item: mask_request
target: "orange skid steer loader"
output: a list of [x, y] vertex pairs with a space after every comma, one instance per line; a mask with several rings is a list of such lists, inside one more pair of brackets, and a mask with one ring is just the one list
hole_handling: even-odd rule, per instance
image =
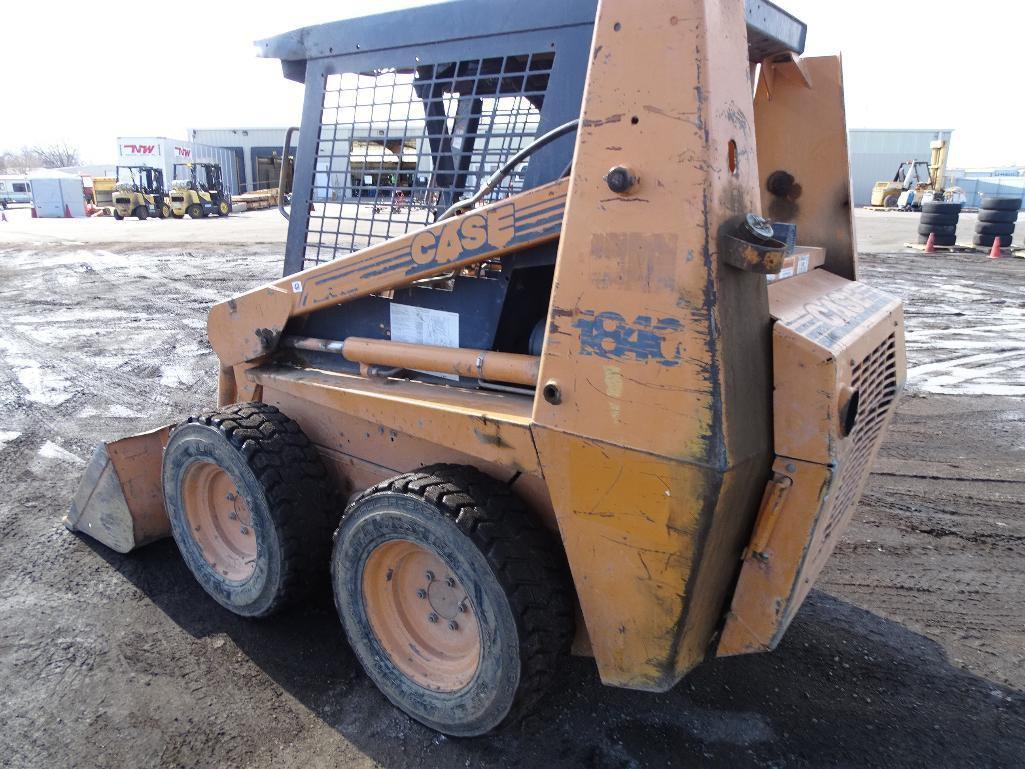
[[260, 617], [301, 600], [311, 586], [330, 578], [341, 623], [367, 674], [398, 708], [452, 736], [483, 734], [532, 708], [564, 653], [592, 655], [605, 684], [664, 692], [705, 658], [774, 649], [852, 516], [905, 376], [902, 308], [896, 299], [857, 281], [840, 62], [837, 57], [802, 58], [806, 26], [766, 0], [524, 0], [512, 5], [458, 1], [298, 30], [261, 43], [264, 55], [281, 59], [285, 77], [305, 83], [283, 278], [213, 306], [207, 332], [220, 364], [217, 406], [170, 427], [98, 447], [65, 523], [122, 552], [173, 535], [189, 569], [213, 600], [241, 616]]

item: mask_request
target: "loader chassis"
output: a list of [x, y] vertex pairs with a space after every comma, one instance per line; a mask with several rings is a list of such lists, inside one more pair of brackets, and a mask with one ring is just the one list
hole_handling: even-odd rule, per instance
[[[285, 278], [213, 306], [207, 332], [220, 362], [218, 407], [231, 410], [208, 425], [223, 432], [257, 407], [287, 416], [316, 449], [336, 491], [352, 500], [338, 534], [332, 568], [339, 612], [358, 657], [389, 699], [426, 724], [453, 734], [479, 734], [527, 706], [568, 635], [566, 559], [580, 616], [573, 648], [594, 655], [603, 683], [663, 692], [706, 657], [774, 649], [853, 512], [904, 377], [902, 313], [897, 299], [857, 282], [839, 58], [802, 59], [804, 27], [768, 3], [654, 0], [640, 13], [630, 0], [581, 1], [557, 8], [528, 2], [537, 29], [515, 33], [487, 21], [481, 38], [431, 45], [413, 67], [372, 46], [375, 24], [345, 28], [353, 50], [327, 48], [342, 30], [334, 24], [263, 44], [307, 90], [285, 260]], [[495, 168], [485, 149], [502, 98], [537, 111], [528, 126], [539, 134], [577, 118], [575, 143], [554, 140], [478, 207], [442, 214]], [[385, 78], [389, 100], [404, 87], [424, 107], [420, 143], [351, 112], [343, 126], [343, 84], [375, 92], [374, 71]], [[797, 224], [800, 242], [823, 255], [824, 266], [775, 279], [786, 256], [753, 211]], [[95, 499], [117, 498], [118, 474], [104, 452], [90, 469], [93, 485], [104, 490], [75, 503], [68, 525], [104, 538]], [[529, 528], [535, 516], [562, 546], [534, 564], [533, 606], [521, 606], [511, 564], [545, 551], [545, 537]], [[122, 507], [133, 515], [153, 476], [125, 488]], [[540, 642], [525, 635], [530, 615], [544, 628], [544, 659], [525, 661]], [[484, 686], [498, 670], [521, 682], [522, 695]], [[140, 449], [156, 467], [166, 434]], [[410, 315], [422, 323], [423, 339], [402, 339]], [[429, 9], [415, 9], [401, 36], [431, 18]], [[429, 605], [416, 621], [382, 627]], [[380, 549], [364, 552], [353, 544], [360, 536]], [[404, 655], [419, 644], [430, 663]], [[426, 156], [433, 170], [429, 183], [421, 178]], [[411, 60], [412, 40], [394, 56]], [[485, 532], [505, 532], [499, 549]], [[479, 580], [467, 564], [485, 564]]]

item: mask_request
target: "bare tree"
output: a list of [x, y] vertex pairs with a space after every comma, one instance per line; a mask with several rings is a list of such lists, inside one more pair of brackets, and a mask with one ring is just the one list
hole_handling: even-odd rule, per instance
[[79, 149], [65, 142], [60, 142], [42, 146], [35, 146], [28, 150], [39, 159], [39, 165], [48, 168], [59, 168], [80, 165]]
[[23, 174], [32, 169], [37, 168], [42, 164], [41, 158], [29, 149], [24, 147], [19, 151], [5, 151], [0, 154], [0, 173], [17, 174]]

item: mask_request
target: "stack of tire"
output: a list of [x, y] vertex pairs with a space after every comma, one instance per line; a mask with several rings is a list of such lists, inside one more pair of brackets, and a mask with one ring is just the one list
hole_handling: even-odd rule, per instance
[[973, 244], [982, 247], [991, 248], [995, 240], [999, 238], [1001, 247], [1006, 247], [1011, 244], [1017, 216], [1022, 202], [1020, 198], [1015, 198], [992, 196], [984, 196], [980, 205]]
[[922, 212], [918, 227], [919, 243], [926, 243], [930, 234], [934, 235], [934, 244], [940, 246], [953, 246], [956, 241], [956, 231], [961, 207], [961, 203], [939, 202], [924, 202], [922, 206]]

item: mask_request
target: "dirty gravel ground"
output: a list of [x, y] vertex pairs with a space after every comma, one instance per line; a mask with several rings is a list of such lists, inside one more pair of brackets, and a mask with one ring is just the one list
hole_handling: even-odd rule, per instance
[[907, 301], [911, 379], [856, 518], [814, 592], [775, 654], [708, 661], [668, 694], [654, 695], [603, 688], [589, 660], [573, 659], [527, 729], [489, 739], [456, 740], [439, 737], [393, 710], [362, 674], [348, 649], [326, 592], [308, 607], [262, 622], [240, 620], [209, 601], [187, 573], [170, 540], [124, 557], [66, 532], [59, 523], [95, 442], [173, 421], [214, 401], [214, 359], [205, 339], [205, 312], [212, 302], [277, 274], [280, 249], [271, 245], [106, 245], [57, 241], [0, 246], [0, 767], [546, 767], [1021, 767], [1025, 761], [1025, 260], [871, 254], [861, 260], [864, 280], [899, 293]]

